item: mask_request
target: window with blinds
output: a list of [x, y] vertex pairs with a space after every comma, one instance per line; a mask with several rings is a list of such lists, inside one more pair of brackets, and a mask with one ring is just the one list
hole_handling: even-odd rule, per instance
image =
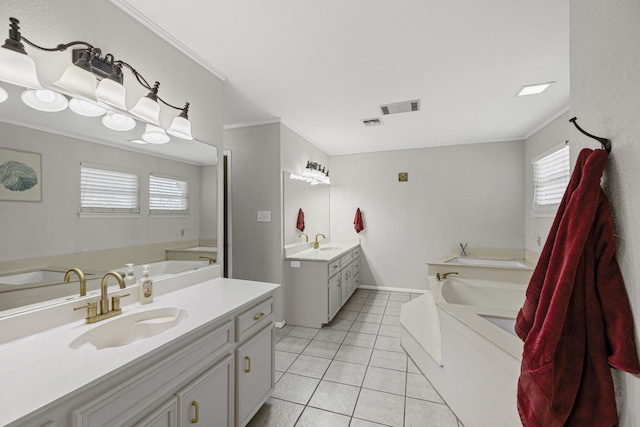
[[140, 189], [140, 178], [137, 174], [97, 167], [94, 167], [83, 164], [81, 167], [81, 213], [100, 213], [107, 214], [140, 213], [140, 205], [139, 201]]
[[553, 152], [533, 161], [533, 177], [534, 187], [533, 214], [552, 214], [556, 212], [564, 194], [570, 178], [570, 157], [569, 146], [566, 145], [561, 148], [554, 151]]
[[154, 214], [187, 214], [189, 207], [189, 181], [155, 175], [151, 175], [149, 188], [150, 192], [149, 202], [150, 206], [150, 212]]

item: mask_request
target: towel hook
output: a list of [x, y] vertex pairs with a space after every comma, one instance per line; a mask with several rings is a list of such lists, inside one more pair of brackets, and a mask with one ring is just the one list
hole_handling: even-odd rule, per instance
[[603, 149], [608, 153], [610, 153], [612, 147], [611, 140], [609, 139], [595, 136], [583, 130], [577, 123], [577, 117], [573, 117], [573, 118], [568, 121], [572, 123], [573, 123], [578, 130], [585, 135], [591, 138], [595, 139], [601, 143]]

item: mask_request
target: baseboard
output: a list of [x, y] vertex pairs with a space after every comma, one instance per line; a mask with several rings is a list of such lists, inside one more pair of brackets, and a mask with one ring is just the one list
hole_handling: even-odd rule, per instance
[[368, 290], [389, 291], [395, 292], [416, 293], [425, 293], [430, 291], [425, 289], [403, 288], [392, 287], [378, 286], [365, 285], [361, 285], [357, 288], [362, 289]]
[[280, 329], [284, 327], [286, 324], [286, 322], [284, 321], [280, 322], [275, 322], [275, 327]]

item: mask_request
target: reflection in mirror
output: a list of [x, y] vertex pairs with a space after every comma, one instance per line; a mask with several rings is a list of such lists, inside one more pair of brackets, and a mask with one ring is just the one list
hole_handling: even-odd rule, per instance
[[309, 236], [309, 241], [312, 241], [317, 233], [323, 233], [329, 239], [330, 215], [330, 187], [327, 185], [311, 185], [306, 182], [290, 178], [291, 172], [283, 172], [284, 206], [283, 224], [284, 242], [285, 246], [296, 243], [305, 242], [304, 236], [300, 238], [300, 232], [296, 227], [298, 217], [298, 213], [300, 209], [304, 212], [305, 228], [304, 233]]
[[[101, 125], [100, 118], [79, 116], [68, 110], [52, 113], [39, 112], [26, 107], [20, 100], [19, 88], [6, 84], [1, 84], [10, 97], [0, 105], [0, 170], [8, 176], [6, 164], [16, 159], [26, 163], [38, 179], [32, 192], [21, 199], [20, 191], [10, 190], [0, 181], [0, 233], [2, 240], [0, 247], [0, 308], [2, 316], [32, 307], [34, 303], [44, 304], [79, 295], [78, 277], [73, 275], [71, 283], [53, 288], [39, 285], [58, 285], [64, 281], [59, 278], [70, 268], [77, 267], [86, 273], [88, 294], [99, 288], [95, 283], [109, 269], [126, 272], [125, 263], [144, 264], [172, 259], [197, 260], [206, 265], [208, 261], [199, 257], [215, 258], [217, 229], [217, 148], [202, 142], [173, 139], [167, 144], [142, 146], [129, 142], [125, 133], [112, 131]], [[86, 214], [80, 212], [80, 167], [83, 162], [139, 176], [139, 212], [124, 214]], [[152, 174], [189, 182], [188, 212], [179, 214], [149, 213], [149, 178]], [[171, 250], [183, 253], [168, 256]]]

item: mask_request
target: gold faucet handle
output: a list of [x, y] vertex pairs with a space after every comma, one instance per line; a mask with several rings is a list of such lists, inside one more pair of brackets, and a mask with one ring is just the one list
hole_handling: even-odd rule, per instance
[[209, 262], [209, 264], [215, 264], [216, 260], [216, 258], [213, 258], [202, 256], [197, 257], [200, 259], [207, 259]]
[[86, 305], [78, 307], [74, 307], [74, 311], [76, 311], [82, 309], [87, 309], [87, 315], [86, 319], [90, 319], [96, 317], [97, 315], [97, 302], [93, 302], [91, 303], [87, 303]]
[[120, 295], [112, 296], [112, 311], [122, 310], [120, 305], [121, 303], [121, 298], [127, 297], [131, 295], [130, 294], [126, 294], [124, 295]]

